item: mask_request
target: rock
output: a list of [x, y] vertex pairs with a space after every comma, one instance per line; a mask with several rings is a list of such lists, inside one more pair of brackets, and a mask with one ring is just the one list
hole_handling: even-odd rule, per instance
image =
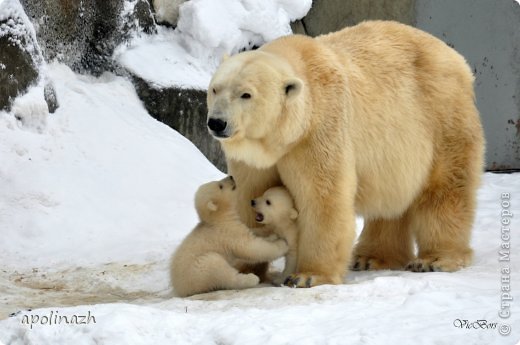
[[133, 15], [134, 21], [137, 21], [137, 27], [141, 30], [148, 34], [157, 33], [156, 23], [155, 23], [150, 4], [147, 0], [138, 0], [134, 8]]
[[44, 98], [47, 104], [49, 113], [51, 113], [51, 114], [55, 112], [59, 106], [59, 104], [57, 98], [55, 89], [53, 84], [49, 82], [44, 87]]
[[149, 4], [146, 0], [63, 0], [59, 1], [51, 0], [21, 0], [22, 4], [35, 26], [38, 39], [42, 48], [45, 59], [50, 62], [55, 59], [66, 64], [77, 72], [98, 75], [106, 71], [113, 71], [116, 67], [112, 59], [113, 52], [116, 47], [130, 37], [133, 32], [139, 27], [146, 32], [153, 32], [155, 26]]
[[38, 68], [43, 61], [39, 48], [33, 33], [33, 29], [17, 0], [6, 0], [0, 4], [0, 110], [9, 111], [15, 98], [28, 90], [30, 86], [36, 84], [39, 78]]
[[[313, 0], [313, 4], [311, 9], [307, 15], [303, 18], [302, 22], [305, 33], [313, 37], [318, 35], [340, 30], [345, 27], [354, 25], [364, 20], [375, 19], [393, 20], [412, 25], [415, 18], [415, 0]], [[297, 33], [302, 33], [300, 27]]]
[[206, 91], [187, 89], [183, 89], [174, 87], [161, 89], [136, 76], [132, 76], [133, 81], [138, 95], [147, 110], [153, 117], [174, 129], [191, 141], [217, 168], [224, 172], [227, 170], [225, 158], [220, 146], [212, 137], [208, 132], [206, 124], [207, 113], [206, 98]]
[[293, 32], [293, 34], [297, 34], [306, 35], [306, 30], [302, 20], [297, 20], [293, 22], [291, 22], [291, 28]]

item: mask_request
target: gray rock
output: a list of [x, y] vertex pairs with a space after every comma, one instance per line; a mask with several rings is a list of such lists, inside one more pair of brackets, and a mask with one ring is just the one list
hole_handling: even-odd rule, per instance
[[138, 23], [138, 27], [146, 33], [149, 34], [156, 33], [157, 29], [150, 4], [147, 0], [139, 0], [135, 6], [134, 10], [133, 15], [135, 19]]
[[[311, 9], [301, 22], [301, 26], [303, 26], [305, 33], [311, 36], [316, 36], [340, 30], [345, 27], [354, 25], [364, 20], [375, 19], [393, 20], [408, 24], [413, 24], [415, 16], [415, 0], [313, 0], [313, 4]], [[297, 33], [302, 33], [300, 27]]]
[[224, 172], [227, 170], [224, 155], [219, 145], [208, 132], [206, 124], [207, 111], [206, 98], [206, 91], [198, 90], [182, 89], [174, 87], [161, 89], [136, 76], [132, 77], [138, 95], [147, 110], [153, 117], [174, 129], [191, 141], [217, 168]]
[[52, 113], [51, 114], [55, 112], [59, 106], [59, 104], [57, 98], [55, 89], [53, 84], [49, 82], [44, 87], [44, 97], [48, 107], [49, 113]]
[[127, 0], [126, 3], [134, 3], [134, 10], [124, 15], [125, 0], [64, 0], [60, 1], [50, 0], [20, 0], [30, 18], [35, 26], [39, 43], [42, 48], [45, 59], [50, 62], [55, 59], [66, 64], [76, 72], [99, 75], [105, 71], [112, 71], [116, 68], [112, 58], [114, 49], [131, 35], [131, 31], [141, 28], [146, 32], [152, 32], [155, 26], [149, 4], [146, 0]]
[[27, 24], [22, 17], [23, 13], [19, 13], [12, 11], [9, 17], [0, 19], [0, 110], [10, 111], [13, 101], [17, 96], [26, 92], [30, 86], [38, 81], [39, 76], [38, 71], [38, 67], [42, 61], [38, 46], [31, 34], [31, 28], [27, 27]]

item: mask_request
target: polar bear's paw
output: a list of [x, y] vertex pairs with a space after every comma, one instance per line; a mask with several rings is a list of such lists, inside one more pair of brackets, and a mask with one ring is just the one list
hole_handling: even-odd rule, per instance
[[471, 261], [471, 255], [470, 254], [466, 255], [459, 255], [455, 257], [435, 257], [419, 258], [412, 261], [404, 268], [408, 271], [419, 272], [453, 272], [458, 270], [468, 265]]
[[304, 288], [308, 288], [319, 285], [330, 284], [340, 284], [342, 281], [341, 277], [331, 277], [322, 275], [318, 275], [311, 273], [296, 273], [292, 274], [285, 278], [283, 284], [290, 287]]
[[[351, 265], [350, 264], [350, 269], [353, 271], [376, 270], [395, 269], [400, 265], [396, 264], [393, 265], [385, 261], [374, 257], [362, 256], [355, 256]], [[402, 264], [400, 267], [402, 268]]]

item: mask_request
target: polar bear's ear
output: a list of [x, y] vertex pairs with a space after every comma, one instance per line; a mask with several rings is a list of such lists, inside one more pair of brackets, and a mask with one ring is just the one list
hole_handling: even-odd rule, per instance
[[297, 219], [298, 215], [299, 215], [297, 210], [293, 208], [292, 208], [290, 212], [290, 219], [294, 220]]
[[207, 207], [210, 211], [214, 211], [213, 212], [217, 210], [218, 208], [217, 204], [213, 203], [215, 202], [213, 201], [212, 200], [207, 203]]
[[228, 53], [224, 53], [221, 59], [220, 63], [222, 63], [226, 61], [228, 58], [229, 60], [230, 55]]
[[303, 87], [303, 83], [300, 79], [296, 78], [290, 78], [284, 82], [284, 90], [287, 98], [292, 98], [300, 93]]

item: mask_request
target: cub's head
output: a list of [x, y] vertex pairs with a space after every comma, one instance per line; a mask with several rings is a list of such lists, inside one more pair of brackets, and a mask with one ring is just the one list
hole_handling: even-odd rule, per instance
[[251, 205], [254, 209], [256, 213], [255, 219], [259, 223], [267, 225], [271, 224], [275, 225], [290, 220], [294, 221], [298, 217], [298, 213], [294, 206], [293, 199], [285, 187], [275, 187], [267, 190], [262, 196], [251, 201]]
[[308, 121], [305, 117], [303, 83], [286, 60], [272, 53], [257, 50], [238, 54], [223, 61], [210, 82], [207, 99], [208, 109], [207, 125], [210, 133], [220, 141], [228, 159], [238, 160], [258, 168], [266, 168], [274, 165], [285, 154], [290, 150], [290, 146], [304, 135]]
[[232, 176], [230, 176], [218, 181], [214, 181], [201, 185], [198, 189], [195, 196], [195, 206], [200, 219], [203, 221], [210, 222], [215, 219], [224, 214], [235, 210], [235, 203], [236, 197], [235, 192], [236, 186]]

